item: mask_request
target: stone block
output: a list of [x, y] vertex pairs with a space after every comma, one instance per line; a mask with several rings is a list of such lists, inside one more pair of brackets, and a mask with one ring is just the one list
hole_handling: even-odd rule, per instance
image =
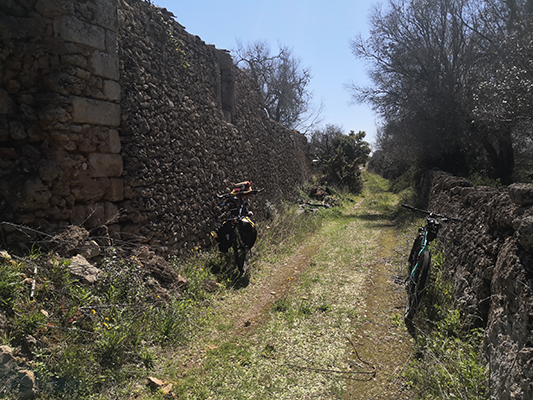
[[521, 183], [516, 183], [508, 186], [508, 192], [511, 199], [514, 203], [523, 206], [529, 206], [533, 205], [533, 184]]
[[121, 100], [121, 88], [119, 83], [115, 81], [111, 80], [105, 80], [103, 84], [103, 91], [105, 99], [111, 101], [117, 101], [117, 102]]
[[22, 202], [17, 205], [20, 209], [29, 210], [45, 209], [49, 208], [51, 195], [49, 188], [43, 184], [39, 178], [36, 178], [29, 180], [25, 183]]
[[85, 205], [80, 204], [76, 204], [72, 206], [72, 212], [70, 218], [70, 222], [74, 225], [82, 225], [84, 222], [86, 218], [87, 214], [87, 206]]
[[108, 178], [99, 178], [95, 179], [84, 179], [74, 182], [71, 191], [77, 201], [84, 202], [95, 202], [100, 200], [104, 195], [108, 189], [110, 183]]
[[105, 214], [104, 203], [101, 202], [94, 204], [87, 207], [87, 216], [84, 225], [88, 227], [88, 228], [92, 228], [103, 225], [105, 222]]
[[101, 274], [101, 270], [93, 266], [81, 255], [78, 255], [71, 258], [71, 262], [68, 266], [70, 273], [88, 283], [94, 283], [98, 280], [98, 276]]
[[117, 154], [120, 153], [121, 149], [121, 142], [120, 138], [119, 133], [118, 131], [114, 129], [110, 129], [108, 133], [107, 142], [107, 144], [108, 152]]
[[39, 111], [39, 116], [40, 122], [43, 127], [55, 126], [58, 124], [68, 122], [71, 117], [67, 110], [63, 107], [52, 105], [48, 105]]
[[105, 200], [114, 201], [122, 201], [124, 198], [124, 181], [123, 179], [115, 178], [110, 178], [110, 185], [105, 194], [104, 197]]
[[117, 55], [99, 51], [94, 51], [90, 58], [91, 72], [98, 76], [99, 76], [117, 81], [119, 78], [119, 61]]
[[116, 32], [118, 29], [118, 24], [117, 1], [115, 0], [94, 0], [96, 6], [96, 10], [98, 10], [94, 15], [94, 23], [95, 23], [105, 28]]
[[10, 135], [12, 139], [17, 140], [21, 140], [26, 138], [27, 136], [25, 128], [23, 124], [17, 121], [13, 121], [11, 122], [10, 123]]
[[118, 52], [118, 44], [117, 35], [116, 31], [106, 30], [106, 49], [108, 53], [115, 54]]
[[88, 155], [89, 168], [89, 172], [90, 176], [95, 177], [121, 177], [123, 170], [123, 160], [121, 156], [117, 154], [97, 153], [93, 153]]
[[74, 2], [66, 0], [38, 0], [35, 6], [36, 11], [42, 15], [46, 17], [53, 18], [65, 14], [69, 14], [73, 13], [74, 9]]
[[97, 26], [89, 24], [79, 20], [78, 18], [72, 15], [63, 15], [54, 19], [54, 29], [56, 37], [62, 38], [67, 41], [90, 46], [101, 50], [105, 50], [105, 29]]
[[117, 223], [119, 220], [120, 212], [118, 207], [113, 203], [108, 201], [104, 203], [104, 224], [110, 224]]
[[533, 215], [523, 217], [518, 228], [518, 235], [519, 233], [518, 240], [519, 244], [523, 246], [527, 252], [533, 253]]
[[9, 373], [16, 368], [17, 362], [13, 354], [13, 349], [3, 344], [0, 348], [0, 377], [4, 377]]
[[72, 122], [77, 123], [84, 123], [102, 125], [107, 125], [117, 127], [120, 125], [121, 108], [119, 104], [112, 103], [104, 101], [90, 99], [81, 97], [73, 96], [72, 101], [73, 110], [72, 113]]
[[0, 114], [8, 114], [10, 111], [9, 102], [11, 102], [8, 92], [0, 88]]
[[19, 393], [20, 391], [19, 400], [29, 400], [35, 398], [37, 390], [35, 376], [33, 371], [29, 370], [19, 370], [18, 373], [18, 379], [17, 379], [19, 386]]

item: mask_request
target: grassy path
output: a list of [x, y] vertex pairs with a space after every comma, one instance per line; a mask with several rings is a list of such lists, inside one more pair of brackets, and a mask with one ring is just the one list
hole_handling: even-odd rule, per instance
[[209, 322], [198, 328], [197, 337], [187, 349], [170, 355], [159, 373], [173, 383], [172, 393], [179, 399], [395, 399], [407, 398], [398, 375], [409, 356], [410, 341], [402, 321], [404, 290], [393, 278], [399, 274], [398, 258], [394, 252], [399, 243], [389, 216], [397, 199], [385, 190], [383, 182], [371, 177], [366, 183], [365, 194], [324, 220], [321, 228], [290, 254], [260, 263], [254, 271], [252, 282], [247, 288], [235, 291], [223, 291], [215, 300]]

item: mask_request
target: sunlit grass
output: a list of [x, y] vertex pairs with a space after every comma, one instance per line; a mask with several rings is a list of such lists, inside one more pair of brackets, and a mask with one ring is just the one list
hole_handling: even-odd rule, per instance
[[[110, 256], [101, 263], [103, 274], [94, 286], [83, 285], [68, 272], [66, 262], [34, 251], [30, 261], [47, 263], [38, 275], [35, 296], [31, 299], [22, 279], [33, 274], [32, 263], [0, 262], [0, 293], [3, 307], [17, 311], [2, 334], [2, 343], [20, 346], [28, 335], [34, 336], [41, 345], [34, 351], [32, 363], [44, 399], [79, 398], [112, 398], [164, 399], [165, 395], [146, 386], [146, 377], [155, 376], [172, 385], [172, 394], [179, 399], [266, 399], [343, 398], [347, 388], [346, 373], [350, 372], [348, 361], [352, 350], [349, 340], [363, 326], [379, 322], [377, 316], [369, 313], [364, 284], [385, 248], [395, 248], [406, 257], [419, 220], [404, 216], [398, 207], [399, 197], [389, 192], [388, 181], [364, 172], [365, 191], [359, 196], [336, 192], [336, 207], [315, 212], [299, 212], [296, 205], [272, 206], [271, 218], [258, 223], [259, 237], [251, 258], [251, 278], [249, 287], [237, 287], [231, 273], [232, 259], [211, 251], [192, 251], [189, 258], [171, 260], [174, 270], [189, 280], [188, 289], [157, 298], [148, 281], [143, 280], [139, 263]], [[424, 389], [424, 384], [443, 385], [444, 379], [432, 381], [412, 373], [418, 369], [427, 370], [424, 363], [434, 356], [441, 357], [432, 346], [446, 345], [463, 355], [475, 355], [476, 336], [443, 342], [445, 330], [456, 332], [457, 320], [447, 306], [451, 301], [451, 290], [440, 275], [435, 275], [424, 318], [435, 320], [437, 338], [428, 332], [420, 353], [425, 355], [406, 367], [405, 378], [415, 391]], [[463, 356], [460, 371], [473, 367], [472, 377], [456, 378], [472, 388], [480, 373], [470, 356]], [[258, 305], [261, 296], [268, 296], [267, 307], [256, 311], [255, 319], [247, 321], [241, 316]], [[401, 313], [384, 317], [395, 330], [403, 330]], [[394, 217], [398, 223], [399, 238], [391, 234], [383, 238], [381, 227], [391, 230]], [[288, 271], [274, 287], [263, 286], [278, 271]], [[215, 291], [206, 291], [206, 283], [216, 282]], [[377, 333], [369, 330], [364, 336], [375, 341]], [[434, 258], [437, 265], [441, 262], [437, 251]], [[398, 260], [399, 275], [404, 265]]]

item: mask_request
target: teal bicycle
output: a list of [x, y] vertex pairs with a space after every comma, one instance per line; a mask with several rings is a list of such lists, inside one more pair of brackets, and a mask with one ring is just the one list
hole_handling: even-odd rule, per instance
[[416, 313], [422, 298], [427, 288], [429, 278], [431, 261], [430, 244], [437, 236], [442, 222], [454, 221], [461, 222], [461, 219], [451, 217], [416, 208], [406, 204], [402, 204], [401, 206], [411, 211], [421, 213], [426, 215], [426, 221], [424, 226], [418, 229], [418, 234], [414, 241], [408, 260], [408, 273], [406, 282], [407, 296], [407, 300], [404, 315], [404, 321], [410, 332], [413, 328], [412, 321]]

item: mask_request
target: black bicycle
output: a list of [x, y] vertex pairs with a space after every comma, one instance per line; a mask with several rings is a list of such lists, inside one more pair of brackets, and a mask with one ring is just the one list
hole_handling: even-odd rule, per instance
[[407, 296], [407, 300], [404, 315], [404, 320], [409, 330], [412, 330], [412, 321], [428, 285], [431, 260], [430, 243], [436, 238], [442, 222], [454, 221], [461, 222], [461, 219], [451, 217], [416, 208], [406, 204], [402, 204], [401, 206], [411, 211], [421, 213], [427, 215], [425, 225], [418, 229], [418, 234], [414, 241], [408, 260], [408, 274], [406, 282]]
[[235, 264], [243, 277], [248, 271], [248, 258], [257, 239], [257, 228], [251, 218], [254, 214], [248, 210], [248, 205], [245, 199], [250, 196], [263, 191], [263, 189], [252, 190], [250, 181], [245, 181], [234, 185], [233, 190], [229, 193], [216, 195], [223, 202], [218, 205], [223, 209], [221, 216], [222, 222], [218, 229], [210, 233], [217, 241], [220, 252], [228, 253], [229, 249], [233, 248]]

